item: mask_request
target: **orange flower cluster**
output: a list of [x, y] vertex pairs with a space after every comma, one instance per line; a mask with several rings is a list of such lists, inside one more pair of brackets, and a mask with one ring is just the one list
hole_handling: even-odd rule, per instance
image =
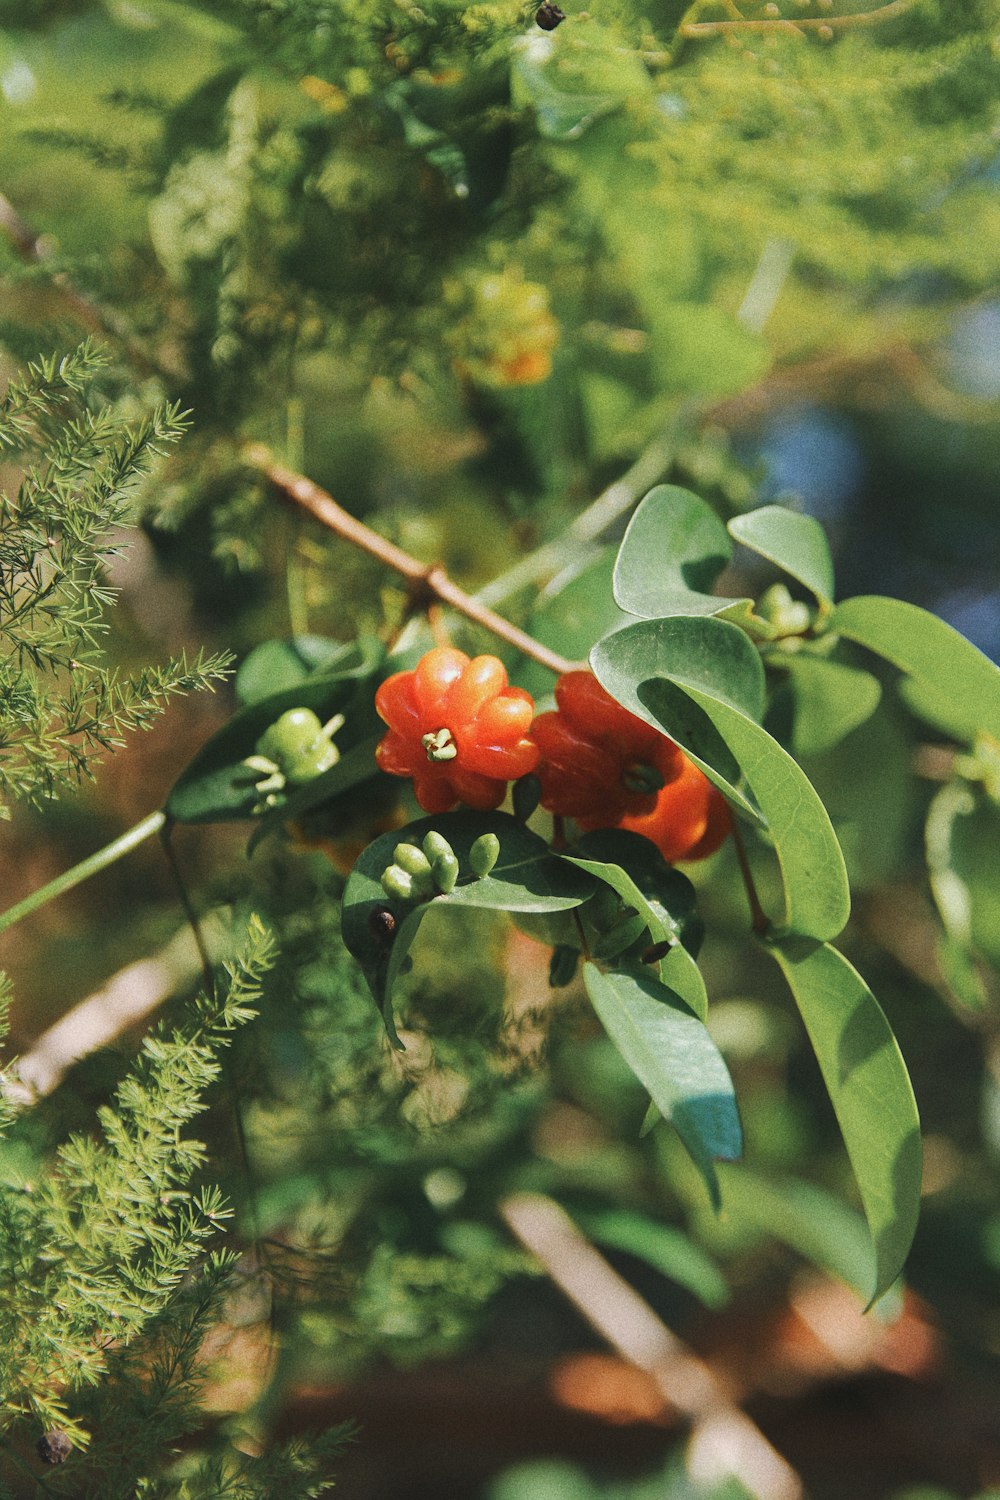
[[571, 817], [585, 830], [618, 827], [649, 837], [669, 862], [704, 858], [716, 850], [732, 828], [727, 802], [674, 742], [621, 707], [586, 670], [563, 673], [556, 686], [556, 710], [535, 717], [531, 695], [510, 685], [500, 659], [487, 655], [471, 659], [453, 648], [437, 647], [426, 654], [415, 669], [390, 676], [376, 692], [376, 709], [390, 729], [375, 753], [380, 768], [390, 774], [412, 777], [417, 800], [427, 813], [445, 812], [460, 802], [483, 811], [500, 806], [509, 782], [534, 771], [541, 783], [541, 805], [554, 814]]

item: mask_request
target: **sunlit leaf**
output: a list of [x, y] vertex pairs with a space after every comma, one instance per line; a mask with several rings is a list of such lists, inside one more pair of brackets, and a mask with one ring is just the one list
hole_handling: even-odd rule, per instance
[[681, 615], [717, 614], [734, 605], [751, 603], [747, 600], [717, 597], [710, 593], [714, 580], [731, 559], [732, 547], [724, 525], [703, 500], [679, 486], [661, 485], [650, 491], [634, 513], [621, 544], [615, 564], [613, 582], [615, 599], [624, 611], [647, 618]]
[[834, 589], [833, 563], [825, 532], [819, 522], [812, 517], [778, 506], [765, 506], [732, 518], [728, 523], [729, 533], [743, 545], [774, 563], [790, 576], [803, 584], [825, 605], [832, 604]]

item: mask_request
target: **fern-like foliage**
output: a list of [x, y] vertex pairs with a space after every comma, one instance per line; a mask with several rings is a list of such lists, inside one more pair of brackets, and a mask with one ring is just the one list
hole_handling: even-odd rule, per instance
[[225, 672], [227, 657], [203, 653], [124, 675], [104, 664], [101, 651], [106, 609], [115, 596], [104, 580], [103, 563], [123, 546], [115, 530], [128, 520], [134, 490], [165, 448], [177, 441], [186, 425], [176, 406], [162, 406], [135, 424], [123, 422], [106, 406], [92, 409], [88, 398], [106, 358], [88, 342], [67, 357], [38, 360], [9, 385], [0, 403], [0, 461], [7, 460], [21, 476], [14, 493], [0, 492], [0, 799], [44, 800], [60, 787], [89, 777], [102, 752], [120, 745], [127, 731], [148, 726], [171, 695], [206, 686]]
[[[226, 967], [227, 978], [216, 999], [199, 998], [179, 1025], [152, 1032], [112, 1103], [98, 1110], [99, 1133], [70, 1137], [39, 1180], [0, 1187], [0, 1424], [7, 1430], [30, 1422], [38, 1432], [57, 1428], [83, 1447], [89, 1438], [80, 1413], [107, 1405], [108, 1392], [129, 1371], [154, 1445], [166, 1402], [179, 1422], [196, 1379], [193, 1355], [230, 1262], [216, 1257], [192, 1283], [190, 1277], [229, 1212], [218, 1189], [191, 1190], [191, 1180], [204, 1160], [204, 1146], [183, 1131], [206, 1106], [205, 1092], [220, 1074], [219, 1056], [235, 1029], [253, 1016], [262, 975], [273, 959], [272, 941], [260, 923], [253, 921], [241, 956]], [[103, 1380], [111, 1371], [117, 1375], [101, 1399], [80, 1402], [80, 1390]], [[130, 1347], [140, 1334], [145, 1338], [142, 1357]]]

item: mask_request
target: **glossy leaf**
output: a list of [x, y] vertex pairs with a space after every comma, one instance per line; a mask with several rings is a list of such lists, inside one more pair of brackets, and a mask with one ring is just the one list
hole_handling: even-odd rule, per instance
[[613, 1043], [663, 1116], [671, 1121], [703, 1176], [713, 1201], [718, 1203], [718, 1183], [713, 1164], [714, 1159], [736, 1160], [742, 1152], [742, 1133], [732, 1082], [722, 1057], [703, 1024], [682, 1000], [650, 974], [634, 971], [602, 972], [591, 962], [584, 964], [583, 977], [589, 998]]
[[696, 1296], [706, 1306], [715, 1310], [730, 1301], [729, 1287], [718, 1267], [688, 1235], [674, 1227], [662, 1224], [637, 1213], [622, 1209], [573, 1211], [573, 1217], [590, 1239], [600, 1245], [635, 1256]]
[[833, 563], [825, 532], [819, 522], [812, 517], [772, 504], [732, 518], [728, 523], [729, 533], [744, 546], [772, 562], [811, 591], [823, 605], [829, 606], [833, 601], [834, 587]]
[[[851, 905], [843, 856], [825, 808], [800, 767], [765, 730], [734, 702], [696, 687], [689, 659], [671, 643], [695, 627], [700, 631], [742, 633], [720, 621], [704, 618], [643, 622], [600, 642], [590, 657], [596, 674], [607, 690], [628, 709], [674, 738], [728, 798], [768, 827], [782, 873], [785, 899], [784, 915], [771, 918], [788, 932], [826, 940], [835, 936], [846, 923]], [[725, 678], [720, 671], [717, 678], [735, 701], [740, 684], [738, 674]], [[745, 777], [752, 803], [737, 783]], [[683, 663], [683, 675], [671, 667], [672, 659]], [[745, 645], [759, 664], [757, 654], [744, 636]]]
[[[259, 799], [253, 783], [253, 775], [241, 762], [252, 754], [259, 738], [288, 708], [310, 707], [324, 722], [342, 711], [346, 722], [334, 739], [344, 759], [348, 750], [370, 738], [374, 717], [371, 682], [351, 671], [344, 675], [312, 677], [253, 703], [238, 711], [201, 749], [171, 788], [164, 810], [176, 822], [189, 823], [249, 820]], [[328, 773], [339, 790], [377, 773], [373, 756], [368, 769], [349, 783]], [[362, 771], [355, 757], [351, 769]]]
[[742, 630], [728, 622], [710, 617], [681, 617], [651, 619], [629, 625], [598, 642], [591, 652], [591, 663], [603, 685], [617, 697], [601, 672], [631, 685], [659, 677], [668, 678], [680, 686], [700, 689], [759, 722], [764, 709], [764, 672], [758, 651]]
[[803, 1019], [828, 1089], [853, 1169], [875, 1249], [875, 1281], [870, 1300], [879, 1298], [900, 1274], [912, 1241], [919, 1212], [922, 1156], [918, 1113], [908, 1074], [891, 1028], [865, 981], [840, 953], [826, 945], [785, 938], [765, 946], [785, 975]]
[[971, 741], [979, 731], [985, 731], [1000, 741], [1000, 669], [966, 639], [941, 619], [907, 602], [880, 596], [858, 596], [838, 604], [829, 618], [829, 629], [857, 642], [885, 658], [908, 675], [904, 693], [911, 709], [930, 724], [962, 741]]
[[[362, 966], [375, 999], [390, 1026], [391, 989], [407, 951], [429, 906], [468, 906], [525, 913], [553, 913], [579, 906], [595, 892], [593, 879], [553, 853], [543, 839], [505, 813], [454, 812], [421, 818], [401, 829], [384, 834], [363, 851], [346, 883], [342, 908], [342, 927], [345, 944]], [[459, 882], [452, 891], [415, 907], [388, 898], [380, 885], [381, 874], [392, 861], [395, 846], [402, 841], [419, 845], [430, 830], [437, 829], [451, 844], [460, 865]], [[472, 876], [469, 860], [472, 844], [484, 833], [494, 833], [500, 842], [500, 854], [490, 874], [478, 880]], [[388, 942], [373, 923], [373, 913], [389, 908], [397, 924], [395, 938]]]
[[[628, 873], [620, 864], [566, 855], [570, 861], [610, 887], [646, 921], [649, 945], [665, 942], [672, 944], [669, 951], [655, 968], [662, 982], [677, 993], [702, 1021], [707, 1015], [707, 995], [701, 971], [682, 940], [693, 912], [694, 890], [684, 876], [666, 863], [648, 840], [626, 831], [601, 830], [580, 842], [582, 848], [588, 840], [596, 842], [601, 834], [608, 834], [612, 840], [634, 841], [635, 846], [646, 845], [668, 875], [683, 883], [686, 890], [678, 884], [678, 899], [664, 889], [666, 882], [658, 879], [655, 884], [649, 879], [652, 860], [643, 858], [645, 851], [625, 849], [621, 855], [632, 873]], [[633, 878], [633, 874], [642, 879], [644, 874], [648, 895]], [[664, 904], [663, 896], [670, 902], [670, 906]]]
[[881, 701], [881, 685], [870, 672], [810, 653], [801, 652], [786, 659], [794, 702], [791, 748], [797, 757], [824, 753], [869, 719]]
[[614, 567], [613, 583], [614, 597], [623, 610], [648, 619], [676, 615], [715, 615], [732, 606], [750, 605], [751, 601], [713, 596], [710, 591], [715, 580], [732, 556], [732, 545], [723, 523], [703, 500], [679, 486], [661, 485], [649, 492], [637, 508], [623, 538]]

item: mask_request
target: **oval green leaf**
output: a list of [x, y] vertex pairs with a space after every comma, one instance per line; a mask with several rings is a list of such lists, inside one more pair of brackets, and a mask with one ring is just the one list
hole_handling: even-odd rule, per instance
[[1000, 668], [944, 621], [913, 604], [881, 596], [858, 596], [838, 604], [829, 618], [829, 629], [860, 643], [906, 673], [905, 696], [911, 709], [930, 724], [961, 741], [970, 741], [982, 730], [1000, 741]]
[[825, 532], [819, 522], [812, 517], [774, 505], [762, 507], [731, 519], [728, 523], [728, 531], [741, 544], [772, 562], [811, 591], [823, 606], [828, 607], [832, 604], [834, 589], [833, 563]]
[[726, 528], [706, 502], [679, 486], [659, 485], [648, 493], [635, 511], [621, 543], [614, 568], [613, 583], [614, 597], [623, 610], [646, 619], [678, 615], [715, 615], [728, 608], [751, 601], [713, 596], [710, 592], [715, 579], [731, 559], [732, 547]]
[[890, 1025], [864, 980], [844, 957], [828, 945], [785, 939], [764, 945], [783, 972], [800, 1011], [829, 1092], [855, 1176], [875, 1250], [875, 1282], [870, 1301], [879, 1299], [900, 1274], [912, 1242], [919, 1211], [922, 1156], [918, 1112], [907, 1070]]
[[737, 1160], [742, 1151], [742, 1131], [732, 1081], [722, 1056], [703, 1024], [682, 999], [648, 973], [626, 971], [604, 973], [591, 962], [584, 964], [583, 978], [590, 999], [611, 1040], [663, 1116], [672, 1122], [701, 1174], [714, 1204], [719, 1205], [719, 1188], [713, 1160]]
[[[345, 944], [362, 967], [377, 1004], [391, 1030], [391, 988], [419, 924], [429, 905], [469, 906], [526, 913], [549, 913], [572, 909], [590, 898], [596, 889], [594, 879], [551, 851], [545, 841], [505, 813], [454, 812], [421, 818], [403, 828], [382, 835], [363, 851], [348, 879], [343, 896], [342, 927]], [[379, 879], [392, 860], [395, 846], [402, 841], [419, 845], [432, 828], [440, 832], [451, 845], [460, 863], [459, 882], [452, 892], [415, 907], [387, 898]], [[483, 833], [495, 833], [500, 843], [500, 854], [490, 874], [478, 880], [472, 876], [469, 861], [471, 846]], [[388, 907], [397, 923], [395, 938], [388, 942], [372, 924], [373, 912]]]

